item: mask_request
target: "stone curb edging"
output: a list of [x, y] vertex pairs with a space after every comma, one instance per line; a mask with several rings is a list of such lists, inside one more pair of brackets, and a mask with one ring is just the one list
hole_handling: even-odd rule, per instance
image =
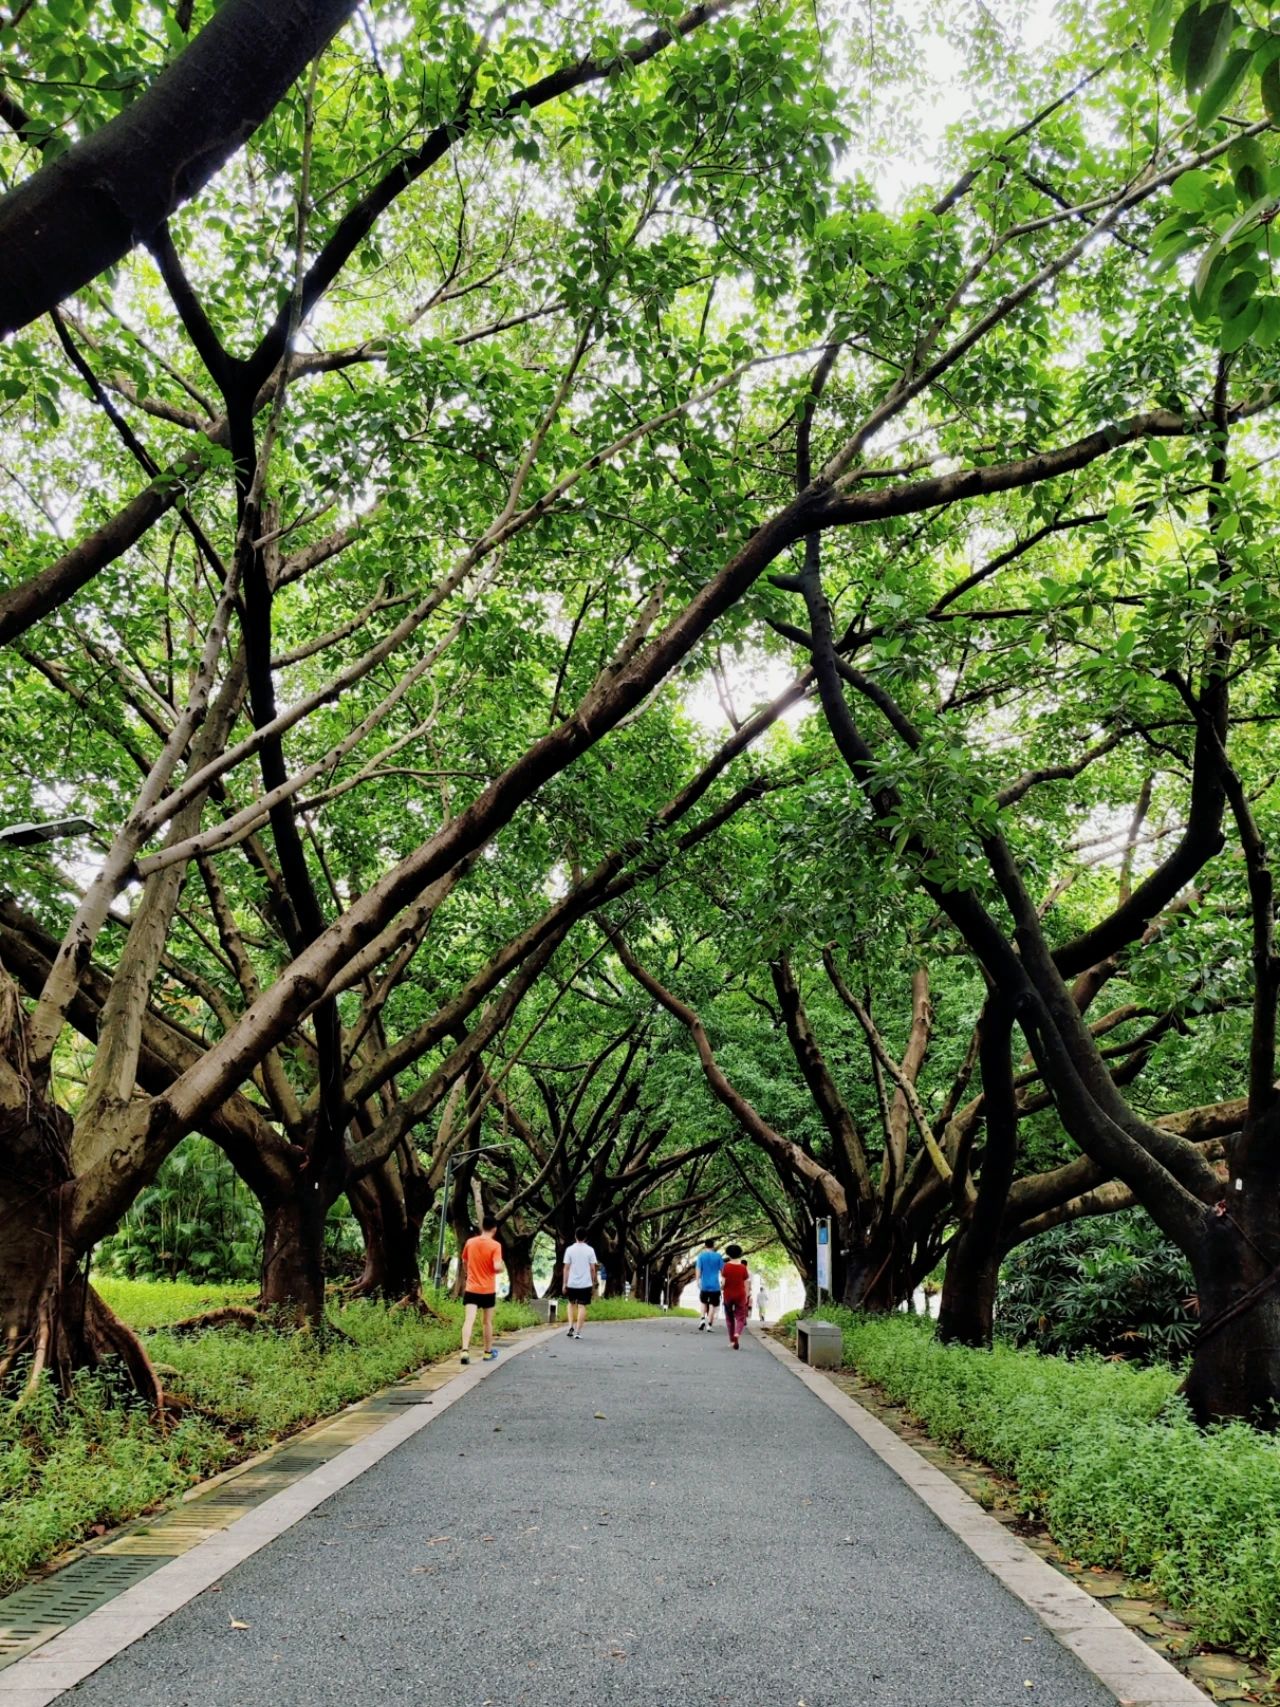
[[0, 1707], [46, 1707], [287, 1530], [430, 1423], [500, 1367], [547, 1337], [536, 1332], [508, 1347], [497, 1363], [470, 1367], [431, 1392], [432, 1403], [408, 1406], [374, 1431], [157, 1570], [37, 1649], [0, 1671]]
[[[816, 1373], [775, 1340], [759, 1333], [754, 1336], [828, 1407], [839, 1416], [1018, 1600], [1114, 1695], [1121, 1707], [1205, 1707], [1210, 1699], [1168, 1661], [1154, 1651], [1089, 1594], [1034, 1553], [926, 1459], [825, 1376]], [[0, 1689], [0, 1707], [9, 1706]]]

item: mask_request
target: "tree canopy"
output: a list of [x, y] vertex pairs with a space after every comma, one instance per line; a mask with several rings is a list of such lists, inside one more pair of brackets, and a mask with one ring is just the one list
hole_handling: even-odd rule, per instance
[[[1275, 810], [1274, 297], [1270, 283], [1279, 41], [1222, 5], [1081, 11], [1030, 47], [1007, 20], [936, 19], [957, 121], [931, 133], [924, 25], [885, 5], [859, 20], [778, 0], [755, 6], [297, 6], [84, 6], [14, 7], [0, 30], [0, 231], [16, 261], [0, 302], [0, 615], [4, 822], [64, 827], [0, 842], [0, 1286], [10, 1363], [72, 1365], [136, 1350], [85, 1282], [83, 1262], [185, 1138], [211, 1137], [263, 1207], [265, 1303], [322, 1314], [324, 1217], [345, 1193], [362, 1224], [368, 1288], [417, 1296], [419, 1232], [455, 1154], [454, 1221], [480, 1188], [521, 1252], [588, 1217], [617, 1270], [674, 1278], [704, 1226], [727, 1214], [807, 1267], [813, 1216], [833, 1215], [846, 1301], [889, 1308], [946, 1257], [946, 1332], [986, 1338], [1001, 1256], [1056, 1221], [1140, 1203], [1192, 1262], [1205, 1324], [1191, 1391], [1203, 1415], [1255, 1413], [1280, 1390], [1270, 1325], [1280, 1255], [1271, 822]], [[84, 210], [118, 160], [141, 201]], [[219, 100], [182, 101], [186, 76]]]

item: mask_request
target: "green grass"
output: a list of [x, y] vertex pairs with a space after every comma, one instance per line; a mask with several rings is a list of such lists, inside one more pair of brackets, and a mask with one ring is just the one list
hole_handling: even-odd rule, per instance
[[[19, 1410], [0, 1410], [0, 1593], [77, 1540], [171, 1500], [197, 1481], [457, 1348], [462, 1305], [436, 1298], [449, 1323], [366, 1302], [334, 1306], [329, 1317], [341, 1333], [325, 1337], [225, 1327], [186, 1337], [166, 1333], [164, 1325], [224, 1304], [246, 1302], [254, 1290], [108, 1280], [100, 1288], [113, 1309], [139, 1330], [172, 1395], [185, 1402], [168, 1433], [157, 1430], [145, 1408], [120, 1403], [101, 1378], [82, 1376], [69, 1401], [59, 1407], [47, 1385]], [[527, 1325], [535, 1318], [523, 1305], [502, 1304], [495, 1315], [499, 1332]]]
[[1178, 1376], [1166, 1366], [1143, 1368], [1089, 1358], [1069, 1360], [1001, 1346], [988, 1353], [936, 1343], [930, 1323], [906, 1317], [862, 1318], [826, 1306], [815, 1314], [840, 1323], [846, 1362], [911, 1411], [937, 1440], [961, 1448], [1017, 1481], [1023, 1510], [1041, 1519], [1070, 1557], [1147, 1582], [1185, 1616], [1200, 1640], [1280, 1665], [1280, 1440], [1239, 1423], [1201, 1432], [1176, 1394]]
[[697, 1312], [686, 1309], [676, 1308], [664, 1312], [661, 1308], [638, 1300], [618, 1298], [594, 1299], [588, 1308], [588, 1321], [621, 1321], [642, 1319], [663, 1316], [688, 1317], [695, 1316]]
[[95, 1275], [94, 1287], [111, 1309], [137, 1331], [142, 1332], [204, 1313], [223, 1306], [251, 1304], [259, 1289], [253, 1284], [216, 1286], [182, 1282], [134, 1280]]

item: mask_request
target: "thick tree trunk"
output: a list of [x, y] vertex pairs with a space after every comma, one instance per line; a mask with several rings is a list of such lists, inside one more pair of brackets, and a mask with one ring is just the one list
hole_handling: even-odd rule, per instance
[[[0, 1059], [0, 1212], [0, 1388], [21, 1395], [47, 1371], [65, 1393], [78, 1370], [122, 1369], [132, 1387], [160, 1411], [163, 1402], [159, 1380], [137, 1336], [114, 1315], [87, 1283], [87, 1251], [77, 1244], [68, 1216], [71, 1195], [71, 1172], [68, 1158], [69, 1116], [46, 1102], [20, 1069], [16, 1027], [0, 1044], [7, 1043], [18, 1059]], [[0, 1003], [6, 994], [0, 969]]]
[[307, 1189], [305, 1179], [298, 1190], [264, 1206], [265, 1225], [260, 1304], [264, 1310], [278, 1311], [281, 1317], [302, 1326], [321, 1327], [324, 1320], [324, 1232], [328, 1206], [324, 1191]]
[[940, 1340], [980, 1348], [988, 1348], [992, 1345], [995, 1302], [1002, 1249], [971, 1221], [965, 1224], [950, 1247], [946, 1264], [938, 1321], [937, 1335]]
[[604, 1297], [622, 1298], [628, 1276], [628, 1266], [625, 1246], [620, 1242], [597, 1238], [594, 1242], [600, 1264], [605, 1273]]
[[510, 1284], [510, 1294], [512, 1301], [523, 1302], [537, 1296], [533, 1273], [532, 1251], [536, 1234], [517, 1234], [504, 1226], [498, 1231]]
[[894, 1266], [889, 1254], [878, 1248], [854, 1253], [845, 1264], [843, 1285], [836, 1295], [846, 1308], [870, 1314], [889, 1313], [901, 1302], [901, 1292], [895, 1281]]
[[969, 1208], [947, 1258], [937, 1335], [940, 1339], [988, 1349], [992, 1342], [996, 1289], [1003, 1248], [1001, 1232], [1016, 1162], [1018, 1110], [1011, 1055], [1012, 1012], [993, 999], [980, 1022], [980, 1049], [987, 1141], [976, 1200]]
[[1223, 1212], [1211, 1220], [1199, 1250], [1191, 1253], [1202, 1326], [1183, 1391], [1193, 1413], [1201, 1423], [1241, 1418], [1273, 1431], [1280, 1425], [1280, 1288], [1275, 1278], [1280, 1262], [1280, 1223], [1276, 1211], [1276, 1182], [1258, 1186], [1247, 1180], [1245, 1191], [1229, 1191]]
[[[847, 1308], [871, 1314], [887, 1313], [895, 1309], [911, 1292], [910, 1246], [900, 1228], [889, 1222], [884, 1222], [871, 1238], [861, 1239], [854, 1233], [838, 1228], [833, 1219], [832, 1234], [836, 1244], [832, 1254], [833, 1295]], [[809, 1291], [809, 1276], [805, 1274], [806, 1297]]]
[[420, 1244], [423, 1224], [433, 1195], [424, 1170], [413, 1156], [407, 1169], [399, 1151], [362, 1180], [348, 1188], [348, 1196], [361, 1227], [365, 1250], [364, 1270], [351, 1290], [353, 1296], [415, 1302], [421, 1298]]

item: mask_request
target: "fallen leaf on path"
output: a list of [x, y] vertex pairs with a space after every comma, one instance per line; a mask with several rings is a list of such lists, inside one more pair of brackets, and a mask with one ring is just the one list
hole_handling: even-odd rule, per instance
[[432, 1546], [450, 1541], [454, 1538], [450, 1535], [442, 1535], [436, 1537], [430, 1538], [426, 1544]]
[[251, 1628], [250, 1623], [232, 1618], [230, 1620], [230, 1629], [243, 1630]]
[[597, 1412], [593, 1414], [596, 1420], [607, 1420], [605, 1413]]
[[491, 1535], [484, 1535], [480, 1538], [482, 1542], [489, 1543], [494, 1541], [495, 1537]]

